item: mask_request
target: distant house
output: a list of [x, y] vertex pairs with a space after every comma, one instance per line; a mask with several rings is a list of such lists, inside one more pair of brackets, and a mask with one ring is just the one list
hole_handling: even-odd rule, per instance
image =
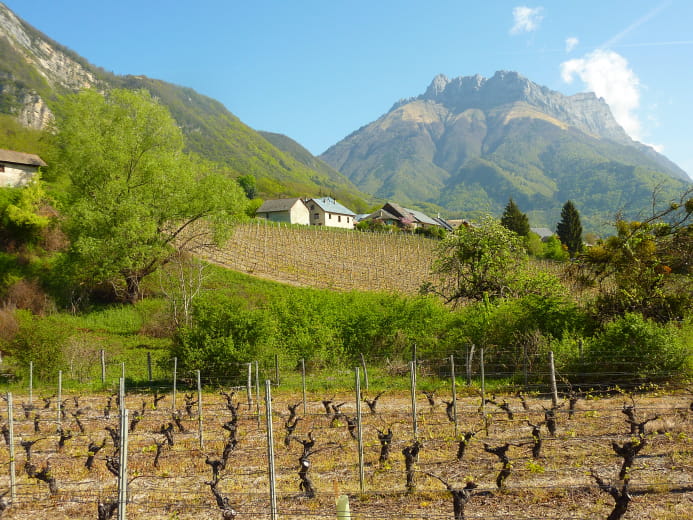
[[433, 220], [438, 223], [438, 225], [447, 231], [450, 232], [454, 230], [453, 226], [447, 221], [439, 216], [438, 217], [434, 217]]
[[440, 224], [433, 219], [422, 212], [402, 207], [394, 203], [388, 203], [383, 206], [382, 210], [393, 216], [397, 219], [399, 227], [422, 228], [440, 226]]
[[256, 216], [274, 222], [279, 222], [293, 224], [310, 225], [310, 216], [309, 211], [301, 198], [288, 198], [286, 199], [273, 199], [264, 201], [262, 205], [256, 210]]
[[310, 214], [310, 224], [313, 225], [335, 227], [349, 229], [353, 229], [355, 221], [356, 214], [338, 202], [334, 198], [328, 197], [307, 199], [305, 202]]
[[386, 225], [399, 225], [399, 218], [385, 210], [386, 209], [381, 208], [370, 214], [362, 217], [359, 221], [364, 220], [371, 220], [380, 222]]
[[18, 187], [27, 185], [37, 172], [39, 167], [43, 167], [48, 166], [38, 155], [8, 150], [0, 149], [0, 187]]
[[547, 240], [551, 237], [555, 235], [555, 233], [551, 230], [547, 228], [530, 228], [530, 231], [538, 235], [542, 241], [543, 242]]

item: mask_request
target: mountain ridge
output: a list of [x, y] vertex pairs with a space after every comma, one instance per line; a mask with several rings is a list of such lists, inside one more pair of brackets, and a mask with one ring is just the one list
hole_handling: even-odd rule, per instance
[[0, 2], [0, 113], [11, 114], [26, 126], [33, 128], [45, 128], [52, 118], [52, 109], [59, 96], [85, 88], [94, 88], [103, 92], [114, 88], [145, 89], [166, 106], [183, 131], [187, 150], [223, 165], [233, 177], [249, 173], [256, 176], [259, 194], [264, 197], [307, 196], [327, 191], [336, 197], [347, 199], [361, 208], [367, 207], [369, 196], [361, 192], [343, 175], [314, 170], [287, 153], [283, 152], [229, 111], [218, 101], [198, 93], [190, 88], [176, 85], [142, 75], [116, 75], [91, 64], [87, 60], [48, 37], [17, 16]]
[[[591, 93], [567, 96], [534, 83], [515, 72], [500, 71], [488, 79], [478, 75], [450, 79], [442, 75], [435, 76], [423, 94], [397, 101], [389, 111], [332, 146], [319, 157], [347, 176], [361, 189], [382, 198], [401, 197], [400, 202], [410, 204], [421, 202], [440, 205], [450, 214], [464, 214], [488, 212], [499, 214], [509, 197], [513, 197], [535, 219], [534, 224], [548, 226], [555, 222], [566, 199], [574, 199], [593, 225], [612, 219], [617, 210], [632, 215], [650, 206], [652, 193], [662, 184], [668, 197], [691, 181], [686, 173], [653, 149], [631, 139], [614, 119], [606, 102]], [[614, 172], [618, 172], [624, 193], [613, 183]]]

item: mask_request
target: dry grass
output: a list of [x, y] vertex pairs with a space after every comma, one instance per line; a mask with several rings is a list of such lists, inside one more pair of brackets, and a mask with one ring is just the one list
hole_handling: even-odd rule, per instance
[[[559, 413], [557, 437], [549, 438], [545, 430], [541, 459], [531, 459], [531, 430], [526, 421], [541, 422], [548, 400], [528, 399], [530, 411], [523, 410], [517, 398], [505, 396], [516, 416], [510, 421], [504, 412], [489, 404], [490, 422], [487, 434], [481, 430], [469, 445], [463, 459], [458, 461], [454, 425], [447, 420], [442, 400], [431, 409], [422, 394], [418, 400], [418, 437], [423, 443], [416, 472], [416, 492], [406, 494], [402, 449], [413, 442], [410, 396], [387, 393], [380, 398], [377, 414], [370, 414], [364, 405], [363, 430], [365, 469], [365, 494], [359, 490], [357, 446], [342, 419], [333, 424], [320, 401], [334, 396], [310, 394], [306, 416], [298, 406], [301, 420], [293, 436], [300, 440], [312, 433], [316, 440], [310, 475], [319, 495], [310, 500], [299, 490], [298, 459], [303, 447], [295, 440], [284, 446], [284, 425], [289, 405], [302, 401], [300, 396], [278, 393], [273, 399], [276, 474], [280, 519], [334, 518], [334, 493], [350, 494], [353, 519], [452, 518], [452, 500], [442, 484], [425, 473], [432, 473], [460, 487], [470, 477], [480, 486], [466, 507], [467, 518], [605, 518], [614, 504], [610, 496], [599, 491], [589, 474], [591, 470], [615, 484], [621, 461], [611, 449], [612, 440], [621, 444], [631, 439], [621, 410], [625, 397], [583, 400], [570, 420], [564, 407]], [[96, 518], [96, 500], [116, 497], [116, 478], [107, 471], [104, 457], [113, 453], [113, 445], [103, 426], [118, 424], [115, 415], [107, 420], [103, 415], [105, 395], [80, 398], [86, 434], [79, 436], [72, 399], [68, 400], [67, 414], [62, 424], [76, 435], [57, 453], [56, 409], [32, 411], [26, 420], [19, 404], [26, 396], [15, 399], [18, 483], [18, 499], [2, 519], [51, 518], [55, 519]], [[203, 449], [199, 447], [196, 415], [183, 421], [188, 433], [174, 433], [175, 445], [163, 451], [158, 469], [152, 466], [160, 427], [170, 422], [171, 400], [168, 396], [156, 410], [151, 409], [151, 397], [136, 394], [127, 398], [128, 409], [135, 410], [147, 401], [146, 414], [129, 438], [130, 503], [127, 508], [129, 518], [168, 519], [221, 519], [208, 484], [212, 474], [205, 457], [219, 457], [229, 433], [221, 427], [231, 416], [220, 394], [204, 394]], [[689, 518], [693, 515], [693, 418], [689, 409], [691, 395], [636, 397], [637, 417], [642, 420], [659, 414], [660, 420], [648, 424], [648, 443], [630, 471], [633, 498], [626, 518], [661, 520]], [[243, 518], [269, 518], [266, 433], [262, 419], [259, 426], [254, 406], [241, 405], [237, 445], [221, 475], [219, 488]], [[25, 455], [18, 439], [36, 440], [31, 457], [39, 469], [49, 460], [60, 490], [52, 498], [45, 483], [28, 478], [23, 470]], [[477, 397], [458, 400], [458, 432], [484, 429]], [[499, 459], [483, 450], [483, 443], [496, 447], [510, 442], [509, 456], [513, 467], [504, 490], [496, 490], [495, 479], [500, 468]], [[394, 433], [389, 463], [380, 468], [377, 431], [391, 428]], [[107, 443], [90, 472], [84, 467], [89, 441], [101, 442], [106, 437]], [[0, 453], [0, 490], [9, 489], [7, 447]], [[347, 416], [355, 415], [353, 396], [346, 394], [333, 397]], [[34, 433], [33, 414], [39, 413], [41, 433]]]
[[224, 267], [263, 278], [290, 284], [340, 290], [364, 290], [400, 292], [410, 294], [418, 292], [420, 287], [428, 278], [436, 241], [416, 235], [363, 233], [315, 226], [307, 228], [282, 226], [253, 223], [238, 226], [229, 242], [221, 249], [207, 248], [201, 256]]

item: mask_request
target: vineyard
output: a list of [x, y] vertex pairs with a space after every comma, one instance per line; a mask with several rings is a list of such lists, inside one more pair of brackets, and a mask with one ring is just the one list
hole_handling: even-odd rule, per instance
[[[693, 396], [688, 392], [653, 387], [631, 394], [614, 387], [608, 391], [564, 391], [558, 403], [541, 394], [512, 393], [479, 399], [478, 389], [458, 384], [455, 395], [443, 383], [414, 392], [361, 390], [362, 401], [353, 393], [312, 390], [304, 397], [268, 387], [259, 396], [256, 388], [216, 389], [197, 394], [193, 386], [175, 393], [169, 388], [124, 394], [126, 444], [120, 424], [119, 394], [67, 395], [11, 396], [13, 423], [8, 429], [10, 413], [3, 413], [2, 429], [6, 444], [0, 449], [2, 509], [10, 502], [11, 468], [16, 471], [16, 495], [2, 519], [56, 518], [114, 518], [118, 502], [119, 448], [127, 453], [127, 517], [155, 519], [321, 519], [336, 518], [335, 497], [349, 495], [352, 519], [456, 518], [481, 519], [614, 519], [620, 503], [626, 518], [659, 520], [691, 518], [693, 511]], [[276, 513], [272, 510], [271, 486], [275, 489]], [[17, 457], [10, 461], [10, 441]]]
[[365, 290], [416, 293], [422, 284], [428, 279], [436, 241], [416, 235], [368, 233], [340, 230], [319, 226], [304, 227], [269, 224], [260, 218], [256, 222], [237, 226], [231, 239], [221, 248], [205, 248], [200, 256], [226, 268], [285, 283], [340, 290]]

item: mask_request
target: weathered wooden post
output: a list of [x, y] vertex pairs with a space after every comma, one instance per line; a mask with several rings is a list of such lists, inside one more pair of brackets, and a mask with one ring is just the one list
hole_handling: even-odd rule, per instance
[[266, 421], [267, 427], [267, 445], [270, 500], [270, 514], [271, 520], [277, 520], [277, 508], [276, 485], [275, 472], [274, 449], [274, 442], [273, 437], [271, 384], [271, 380], [266, 380], [265, 388]]
[[410, 378], [411, 400], [412, 419], [413, 435], [414, 439], [418, 439], [417, 405], [416, 407], [416, 365], [414, 361], [410, 361]]
[[358, 456], [359, 470], [359, 488], [362, 495], [365, 491], [364, 460], [363, 446], [362, 429], [361, 400], [361, 391], [359, 367], [355, 367], [356, 405], [357, 435]]
[[16, 502], [16, 470], [14, 432], [13, 405], [13, 400], [12, 393], [8, 392], [7, 394], [8, 412], [9, 445], [10, 465], [10, 499], [13, 504]]

